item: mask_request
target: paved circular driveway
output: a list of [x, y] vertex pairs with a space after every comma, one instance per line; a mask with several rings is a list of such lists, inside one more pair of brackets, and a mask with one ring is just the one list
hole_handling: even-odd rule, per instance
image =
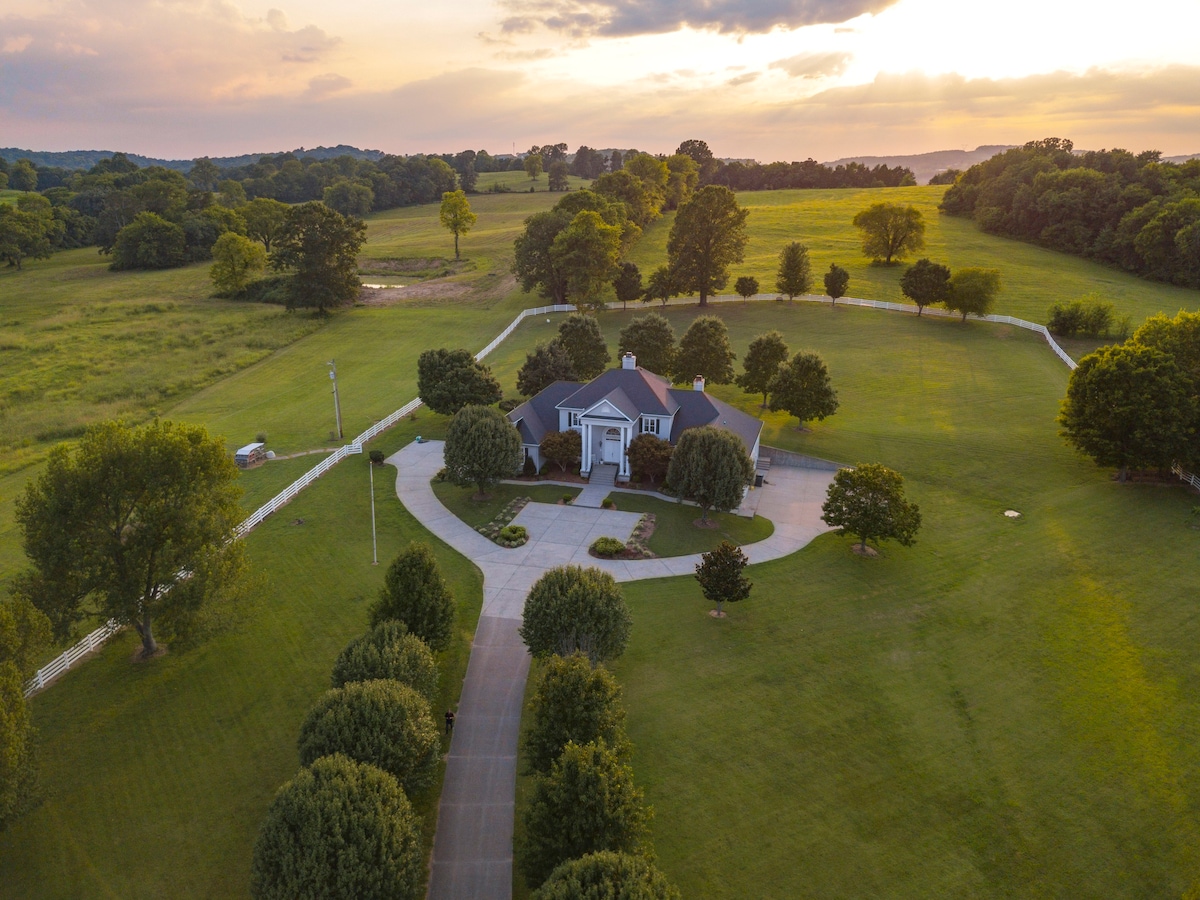
[[[596, 536], [627, 538], [641, 514], [538, 503], [528, 504], [514, 521], [527, 527], [531, 540], [519, 549], [502, 548], [454, 516], [435, 498], [430, 481], [443, 464], [443, 442], [411, 443], [386, 461], [397, 468], [396, 492], [402, 503], [425, 527], [478, 566], [484, 574], [484, 600], [458, 710], [439, 809], [428, 897], [432, 900], [511, 899], [513, 813], [520, 718], [530, 659], [518, 632], [525, 597], [535, 581], [548, 569], [568, 563], [600, 567], [622, 581], [693, 574], [701, 554], [651, 560], [598, 560], [586, 553]], [[766, 539], [742, 548], [753, 564], [792, 554], [828, 528], [820, 519], [820, 509], [833, 472], [781, 467], [770, 469], [757, 512], [774, 522], [775, 532]]]

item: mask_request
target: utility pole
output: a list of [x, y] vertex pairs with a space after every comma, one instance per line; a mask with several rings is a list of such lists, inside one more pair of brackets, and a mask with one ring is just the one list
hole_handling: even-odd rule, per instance
[[330, 368], [329, 376], [333, 384], [332, 391], [334, 400], [336, 424], [337, 428], [337, 437], [339, 440], [343, 439], [343, 434], [340, 411], [340, 405], [338, 393], [336, 365], [335, 360], [330, 360], [327, 364]]
[[373, 551], [373, 565], [378, 565], [375, 507], [373, 484], [373, 475], [374, 463], [369, 461], [370, 477], [371, 505], [372, 527]]

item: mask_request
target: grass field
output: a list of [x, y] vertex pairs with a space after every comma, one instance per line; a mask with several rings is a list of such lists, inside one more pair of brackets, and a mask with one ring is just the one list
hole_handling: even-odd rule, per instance
[[[794, 557], [754, 569], [757, 595], [714, 624], [691, 579], [628, 586], [636, 636], [617, 670], [626, 688], [637, 773], [657, 810], [656, 839], [662, 865], [690, 896], [1178, 896], [1196, 877], [1197, 634], [1192, 610], [1200, 532], [1189, 527], [1192, 499], [1176, 489], [1117, 485], [1063, 446], [1052, 423], [1067, 371], [1034, 336], [1013, 329], [840, 308], [770, 303], [720, 307], [740, 355], [753, 336], [772, 327], [826, 357], [843, 409], [802, 436], [784, 416], [767, 415], [764, 442], [846, 462], [881, 461], [902, 471], [927, 518], [918, 546], [864, 562], [830, 536]], [[143, 667], [129, 664], [132, 645], [119, 643], [34, 701], [49, 802], [0, 838], [0, 879], [5, 897], [243, 896], [253, 835], [274, 790], [296, 770], [294, 737], [338, 650], [360, 630], [383, 569], [371, 567], [365, 458], [351, 458], [254, 533], [248, 546], [268, 585], [245, 629]], [[325, 361], [336, 358], [348, 437], [415, 395], [415, 356], [428, 346], [482, 346], [530, 300], [503, 280], [522, 218], [558, 198], [541, 193], [472, 197], [481, 224], [464, 241], [463, 294], [347, 311], [326, 321], [206, 300], [206, 267], [127, 275], [109, 272], [92, 251], [73, 251], [0, 276], [0, 344], [0, 380], [17, 352], [31, 371], [59, 371], [71, 397], [4, 392], [3, 426], [21, 416], [30, 438], [0, 459], [0, 586], [21, 560], [10, 505], [49, 443], [37, 440], [42, 418], [67, 435], [95, 410], [86, 398], [144, 380], [127, 360], [153, 368], [149, 383], [176, 382], [178, 393], [156, 399], [132, 395], [130, 417], [160, 413], [205, 424], [235, 447], [263, 431], [277, 453], [329, 445], [333, 416]], [[928, 215], [931, 256], [956, 265], [995, 265], [1007, 274], [1001, 309], [1040, 320], [1057, 284], [1067, 298], [1099, 289], [1131, 316], [1197, 305], [1198, 294], [1152, 285], [1078, 260], [980, 234], [972, 224]], [[770, 286], [779, 245], [794, 237], [811, 243], [817, 275], [834, 259], [852, 269], [851, 294], [890, 298], [900, 271], [869, 268], [847, 223], [857, 209], [883, 196], [936, 206], [936, 192], [919, 188], [884, 192], [779, 192], [740, 196], [752, 208], [749, 271]], [[368, 257], [446, 259], [453, 249], [433, 206], [372, 216]], [[442, 701], [456, 697], [481, 592], [476, 572], [443, 547], [438, 551], [465, 605]], [[375, 474], [384, 564], [406, 540], [426, 534], [396, 503], [390, 479]], [[509, 394], [527, 348], [554, 335], [558, 318], [528, 322], [489, 359]], [[274, 462], [245, 475], [248, 508], [320, 458]], [[376, 442], [387, 453], [416, 436], [439, 437], [446, 420], [423, 411]], [[262, 352], [233, 374], [212, 373], [204, 346]], [[635, 253], [644, 272], [660, 262], [669, 221], [654, 225]], [[224, 315], [243, 316], [210, 346], [197, 339]], [[714, 392], [757, 415], [757, 399], [720, 386]], [[612, 349], [631, 313], [602, 316]], [[696, 308], [668, 312], [681, 334]], [[94, 368], [70, 369], [73, 353], [92, 354]], [[1015, 524], [1000, 516], [1010, 506], [1026, 514]], [[171, 345], [178, 332], [199, 346]]]
[[[441, 695], [435, 708], [450, 706], [458, 696], [482, 596], [479, 572], [427, 533], [398, 505], [391, 468], [376, 472], [375, 485], [381, 566], [372, 566], [367, 460], [360, 456], [338, 466], [252, 534], [247, 543], [253, 565], [268, 579], [260, 601], [240, 629], [217, 636], [196, 649], [137, 666], [129, 661], [137, 643], [128, 635], [33, 701], [48, 802], [0, 838], [0, 879], [5, 897], [245, 897], [250, 857], [257, 826], [277, 788], [298, 770], [295, 744], [302, 717], [327, 685], [331, 666], [342, 646], [365, 629], [367, 607], [380, 587], [387, 564], [410, 539], [431, 541], [459, 605], [455, 643], [442, 657]], [[414, 436], [415, 424], [405, 423], [379, 442], [389, 453]], [[417, 803], [426, 812], [437, 786]]]
[[[823, 293], [823, 275], [834, 261], [850, 272], [849, 296], [906, 303], [898, 284], [907, 264], [892, 267], [874, 266], [862, 253], [859, 233], [850, 223], [857, 212], [879, 201], [912, 204], [922, 211], [926, 224], [926, 248], [921, 254], [953, 268], [976, 266], [1000, 269], [1004, 286], [995, 311], [1044, 323], [1050, 306], [1056, 301], [1076, 299], [1093, 292], [1114, 303], [1119, 315], [1131, 315], [1134, 326], [1147, 316], [1160, 311], [1174, 315], [1180, 308], [1195, 309], [1200, 305], [1200, 292], [1153, 283], [1101, 265], [981, 232], [971, 220], [941, 215], [936, 210], [945, 188], [929, 186], [880, 190], [805, 190], [745, 192], [738, 195], [739, 204], [750, 210], [747, 224], [749, 239], [744, 263], [733, 267], [727, 293], [733, 293], [733, 282], [743, 274], [758, 278], [761, 292], [773, 294], [780, 250], [788, 242], [799, 241], [809, 246], [815, 293]], [[666, 243], [674, 215], [670, 212], [648, 229], [630, 256], [645, 275], [666, 261]]]
[[[751, 569], [756, 593], [717, 623], [690, 578], [627, 585], [635, 626], [630, 648], [615, 667], [626, 694], [636, 773], [656, 811], [655, 836], [661, 865], [688, 896], [705, 897], [1178, 897], [1200, 877], [1197, 759], [1200, 730], [1196, 610], [1200, 535], [1188, 513], [1196, 501], [1179, 487], [1121, 486], [1064, 446], [1052, 423], [1068, 371], [1030, 336], [998, 327], [847, 310], [723, 307], [737, 346], [768, 326], [825, 356], [843, 407], [803, 435], [781, 418], [769, 417], [764, 442], [846, 462], [880, 461], [901, 471], [926, 520], [916, 547], [887, 546], [881, 559], [867, 561], [849, 553], [848, 540], [826, 535], [795, 556]], [[717, 389], [751, 413], [755, 398]], [[1015, 523], [1001, 515], [1009, 507], [1023, 512]]]
[[623, 492], [614, 492], [609, 496], [618, 511], [653, 513], [656, 518], [655, 530], [648, 541], [649, 550], [661, 557], [685, 555], [710, 551], [726, 539], [740, 545], [757, 542], [770, 536], [774, 529], [773, 523], [761, 517], [745, 518], [729, 513], [709, 513], [709, 519], [717, 524], [712, 528], [698, 528], [692, 523], [701, 516], [698, 508], [662, 500], [658, 498]]

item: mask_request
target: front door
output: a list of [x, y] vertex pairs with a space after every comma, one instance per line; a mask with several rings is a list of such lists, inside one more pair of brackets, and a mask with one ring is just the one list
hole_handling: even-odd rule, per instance
[[603, 462], [620, 465], [621, 460], [622, 448], [621, 433], [619, 429], [611, 428], [606, 431], [603, 446]]

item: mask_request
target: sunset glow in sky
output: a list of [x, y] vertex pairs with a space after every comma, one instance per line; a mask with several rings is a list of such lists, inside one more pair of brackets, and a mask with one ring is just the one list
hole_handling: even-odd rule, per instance
[[1139, 6], [1105, 0], [1006, 0], [1002, 4], [955, 0], [460, 0], [454, 3], [363, 0], [0, 0], [0, 144], [39, 150], [114, 149], [175, 158], [228, 155], [343, 143], [401, 153], [486, 149], [495, 154], [549, 142], [670, 152], [685, 138], [703, 138], [718, 155], [788, 160], [918, 152], [1061, 136], [1087, 148], [1159, 149], [1168, 154], [1200, 153], [1200, 0], [1163, 0]]

